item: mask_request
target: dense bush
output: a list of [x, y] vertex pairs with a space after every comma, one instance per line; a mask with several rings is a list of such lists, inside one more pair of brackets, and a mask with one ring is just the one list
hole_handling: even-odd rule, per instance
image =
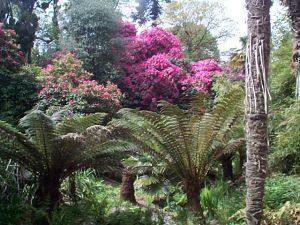
[[66, 40], [69, 49], [76, 50], [80, 59], [84, 62], [84, 68], [90, 72], [93, 73], [94, 79], [102, 83], [109, 79], [114, 79], [117, 75], [114, 68], [117, 58], [116, 54], [112, 54], [113, 48], [114, 46], [112, 41], [116, 36], [118, 32], [118, 23], [120, 16], [116, 9], [115, 1], [105, 0], [98, 1], [96, 0], [70, 0], [70, 6], [67, 12], [67, 20], [66, 27], [70, 38], [74, 40], [73, 45], [68, 43], [71, 40]]
[[5, 29], [0, 26], [0, 95], [0, 120], [5, 120], [11, 123], [15, 123], [23, 116], [25, 112], [31, 109], [34, 105], [36, 101], [37, 95], [37, 83], [34, 72], [29, 70], [29, 66], [21, 68], [25, 63], [24, 54], [19, 48], [16, 43], [16, 35], [15, 30]]
[[277, 209], [277, 210], [283, 206], [287, 201], [295, 202], [296, 203], [300, 202], [300, 182], [299, 178], [292, 176], [276, 175], [276, 176], [268, 178], [266, 181], [265, 191], [266, 193], [264, 200], [265, 202], [265, 207], [271, 209]]
[[91, 80], [92, 74], [84, 70], [81, 60], [77, 60], [74, 53], [69, 53], [65, 55], [62, 54], [53, 60], [53, 64], [49, 64], [44, 68], [40, 77], [40, 82], [42, 89], [39, 93], [39, 99], [38, 108], [45, 110], [49, 109], [52, 110], [64, 108], [72, 112], [85, 113], [97, 112], [102, 111], [112, 113], [119, 109], [121, 93], [117, 86], [108, 81], [106, 85], [101, 85], [96, 82], [97, 81]]
[[213, 76], [214, 74], [222, 72], [222, 70], [218, 63], [215, 60], [211, 59], [206, 59], [199, 61], [190, 63], [191, 65], [190, 73], [183, 77], [181, 81], [181, 83], [184, 87], [184, 89], [190, 89], [194, 90], [198, 92], [207, 93], [211, 88], [211, 87], [213, 80]]
[[36, 79], [35, 74], [27, 73], [27, 71], [21, 71], [15, 74], [0, 73], [0, 81], [1, 85], [0, 90], [0, 120], [4, 120], [11, 123], [16, 123], [23, 115], [24, 117], [25, 112], [29, 110], [33, 107], [37, 100], [38, 85]]
[[222, 71], [216, 60], [211, 59], [188, 63], [177, 63], [174, 61], [180, 61], [184, 56], [182, 49], [180, 40], [173, 34], [159, 27], [147, 29], [136, 36], [134, 27], [127, 22], [123, 22], [123, 28], [120, 36], [124, 36], [125, 50], [121, 54], [121, 58], [119, 63], [122, 70], [125, 74], [122, 87], [126, 94], [129, 100], [129, 106], [134, 107], [140, 107], [146, 109], [155, 109], [159, 100], [166, 100], [170, 102], [174, 102], [179, 97], [180, 93], [188, 91], [192, 93], [195, 92], [202, 92], [207, 93], [211, 87], [213, 79], [213, 74]]

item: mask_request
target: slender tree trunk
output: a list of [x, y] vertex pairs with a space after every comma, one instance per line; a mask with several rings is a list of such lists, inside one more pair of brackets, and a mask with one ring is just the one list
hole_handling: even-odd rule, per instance
[[123, 200], [128, 201], [134, 204], [136, 204], [137, 203], [135, 197], [135, 192], [134, 188], [135, 176], [130, 169], [126, 168], [124, 168], [122, 172], [122, 181], [120, 193], [120, 198]]
[[75, 203], [76, 206], [77, 204], [76, 188], [76, 178], [74, 174], [71, 174], [69, 177], [69, 186], [70, 184], [69, 191], [69, 195], [70, 193], [69, 197], [72, 199], [73, 203]]
[[268, 91], [268, 78], [270, 47], [270, 14], [271, 0], [246, 0], [246, 7], [248, 11], [248, 38], [246, 64], [246, 136], [247, 152], [246, 175], [247, 196], [246, 203], [246, 217], [247, 225], [256, 225], [260, 224], [263, 211], [264, 186], [266, 174], [266, 156], [268, 148], [267, 123]]
[[221, 158], [221, 162], [223, 173], [223, 179], [226, 180], [233, 180], [233, 172], [232, 159], [232, 155], [226, 155]]
[[59, 9], [58, 0], [53, 0], [52, 5], [53, 3], [53, 14], [52, 18], [53, 30], [53, 37], [56, 50], [57, 49], [59, 49], [59, 39], [60, 31], [58, 19]]
[[197, 220], [201, 225], [205, 225], [206, 223], [202, 208], [200, 204], [200, 189], [201, 189], [198, 183], [190, 180], [185, 180], [183, 189], [187, 196], [187, 207], [189, 211]]
[[300, 98], [300, 1], [298, 0], [282, 0], [284, 4], [288, 7], [288, 10], [291, 21], [294, 34], [293, 55], [292, 53], [293, 66], [295, 70], [297, 82], [296, 87], [296, 96], [299, 100]]

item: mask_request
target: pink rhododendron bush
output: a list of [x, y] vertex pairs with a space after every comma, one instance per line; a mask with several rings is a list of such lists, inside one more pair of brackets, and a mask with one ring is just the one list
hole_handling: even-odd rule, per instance
[[1, 71], [12, 71], [14, 72], [19, 70], [21, 66], [25, 63], [24, 53], [21, 51], [16, 43], [16, 33], [14, 30], [10, 29], [5, 29], [0, 25], [0, 67]]
[[38, 107], [44, 110], [55, 107], [60, 108], [65, 108], [74, 112], [82, 113], [105, 112], [113, 113], [121, 107], [120, 101], [121, 93], [116, 85], [108, 81], [104, 86], [91, 79], [92, 75], [83, 69], [82, 62], [76, 58], [74, 54], [69, 53], [64, 55], [60, 55], [55, 59], [54, 59], [52, 64], [48, 64], [43, 70], [40, 79], [40, 83], [42, 87], [41, 91], [39, 93], [39, 102]]
[[180, 81], [183, 86], [183, 89], [190, 90], [194, 90], [198, 92], [207, 93], [208, 93], [211, 88], [211, 87], [213, 80], [213, 76], [222, 72], [222, 70], [218, 63], [215, 60], [211, 59], [206, 59], [199, 61], [190, 63], [190, 72], [185, 75]]
[[156, 109], [158, 100], [166, 100], [173, 103], [183, 92], [188, 93], [201, 92], [206, 93], [210, 90], [213, 80], [213, 75], [222, 71], [217, 62], [213, 59], [209, 59], [196, 62], [192, 62], [185, 68], [181, 67], [174, 62], [183, 59], [184, 55], [182, 50], [180, 41], [176, 36], [160, 27], [156, 27], [144, 30], [139, 34], [133, 35], [137, 32], [133, 25], [128, 25], [130, 24], [124, 21], [120, 36], [122, 36], [125, 43], [125, 50], [121, 52], [120, 67], [126, 73], [120, 86], [125, 93], [131, 107], [140, 107], [146, 109]]

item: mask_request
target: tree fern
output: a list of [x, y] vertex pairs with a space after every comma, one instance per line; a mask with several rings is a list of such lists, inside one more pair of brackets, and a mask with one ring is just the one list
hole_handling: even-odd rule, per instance
[[[131, 130], [133, 136], [139, 141], [149, 147], [146, 151], [153, 155], [158, 152], [157, 156], [173, 169], [182, 182], [187, 184], [185, 190], [188, 195], [198, 195], [190, 192], [197, 192], [203, 183], [205, 176], [209, 169], [213, 159], [218, 150], [219, 145], [217, 143], [223, 140], [226, 132], [228, 132], [238, 116], [242, 115], [243, 93], [241, 89], [238, 85], [233, 85], [230, 89], [215, 99], [215, 103], [212, 108], [205, 111], [203, 96], [196, 96], [200, 99], [195, 98], [192, 102], [189, 110], [180, 109], [179, 107], [166, 102], [161, 102], [159, 106], [161, 110], [160, 113], [153, 112], [124, 109], [119, 112], [120, 119], [113, 120], [113, 124]], [[200, 205], [188, 197], [188, 204], [191, 210], [195, 207], [201, 211]], [[146, 150], [140, 147], [141, 152]]]
[[[60, 200], [60, 194], [59, 189], [63, 180], [77, 170], [93, 167], [102, 167], [107, 163], [111, 164], [113, 158], [119, 151], [128, 152], [136, 151], [136, 144], [127, 140], [119, 138], [121, 131], [112, 126], [108, 127], [100, 125], [107, 115], [103, 114], [96, 114], [66, 119], [59, 122], [39, 111], [33, 111], [20, 120], [20, 127], [26, 132], [22, 133], [5, 122], [0, 121], [0, 157], [6, 158], [10, 158], [23, 165], [29, 170], [33, 172], [36, 177], [37, 185], [37, 189], [35, 198], [36, 206], [41, 206], [49, 201], [49, 213], [51, 213]], [[48, 222], [42, 221], [46, 224]]]

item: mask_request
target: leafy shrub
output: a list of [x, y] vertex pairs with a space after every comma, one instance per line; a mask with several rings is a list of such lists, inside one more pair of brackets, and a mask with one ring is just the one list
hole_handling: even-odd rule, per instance
[[189, 73], [181, 80], [181, 84], [185, 86], [184, 89], [187, 89], [192, 88], [192, 89], [197, 91], [198, 92], [206, 93], [210, 90], [213, 80], [213, 74], [218, 73], [219, 73], [223, 70], [221, 68], [215, 60], [211, 59], [204, 59], [206, 60], [202, 60], [195, 62], [190, 62], [191, 66], [190, 73]]
[[300, 224], [300, 204], [291, 204], [290, 202], [286, 202], [278, 211], [265, 211], [264, 214], [264, 224], [269, 225], [296, 225]]
[[39, 93], [39, 102], [38, 107], [44, 110], [54, 107], [65, 108], [75, 113], [90, 113], [102, 111], [105, 112], [113, 113], [120, 108], [120, 101], [121, 93], [117, 86], [108, 81], [106, 85], [101, 85], [96, 82], [97, 81], [91, 80], [92, 74], [84, 70], [82, 62], [76, 58], [72, 52], [65, 55], [61, 54], [54, 60], [52, 64], [47, 65], [43, 70], [40, 82], [42, 89]]
[[264, 199], [266, 208], [274, 209], [278, 209], [284, 205], [287, 201], [295, 202], [299, 202], [300, 200], [300, 179], [295, 176], [291, 176], [277, 175], [274, 177], [267, 178], [265, 188], [265, 197]]
[[79, 57], [83, 62], [84, 68], [93, 74], [93, 78], [102, 83], [117, 76], [114, 68], [117, 58], [116, 54], [113, 54], [113, 40], [118, 33], [118, 23], [120, 16], [116, 9], [116, 5], [115, 1], [107, 0], [73, 0], [71, 3], [67, 13], [66, 25], [68, 33], [75, 41], [68, 48], [77, 52]]
[[213, 77], [211, 75], [222, 70], [215, 60], [204, 60], [196, 62], [186, 63], [182, 63], [184, 55], [182, 49], [180, 40], [176, 36], [160, 27], [156, 27], [149, 29], [145, 29], [141, 34], [135, 35], [135, 31], [134, 26], [130, 26], [127, 22], [123, 22], [122, 26], [127, 28], [121, 29], [124, 34], [120, 34], [124, 41], [125, 45], [124, 50], [119, 54], [121, 55], [119, 64], [121, 69], [125, 74], [123, 81], [122, 87], [128, 99], [128, 105], [131, 107], [139, 107], [145, 109], [156, 110], [158, 100], [165, 100], [169, 102], [175, 102], [182, 92], [186, 92], [187, 88], [191, 92], [202, 92], [207, 93], [211, 88]]
[[2, 73], [0, 70], [0, 84], [1, 82], [0, 91], [0, 120], [4, 120], [10, 123], [16, 124], [18, 120], [24, 116], [26, 111], [30, 110], [35, 104], [37, 100], [38, 84], [35, 74], [31, 73], [24, 67], [24, 71], [22, 70], [16, 73]]
[[274, 144], [272, 147], [272, 152], [269, 157], [270, 163], [272, 168], [286, 173], [294, 173], [296, 174], [300, 172], [300, 125], [299, 127], [300, 121], [300, 100], [296, 100], [294, 103], [281, 114], [282, 118], [280, 123], [276, 130], [276, 137], [274, 137]]
[[12, 123], [16, 123], [24, 114], [27, 110], [31, 109], [35, 102], [37, 95], [37, 82], [35, 79], [35, 74], [34, 74], [21, 68], [25, 63], [24, 53], [20, 50], [16, 42], [16, 34], [14, 30], [8, 29], [4, 29], [0, 23], [0, 26], [0, 95], [0, 120], [4, 120]]

